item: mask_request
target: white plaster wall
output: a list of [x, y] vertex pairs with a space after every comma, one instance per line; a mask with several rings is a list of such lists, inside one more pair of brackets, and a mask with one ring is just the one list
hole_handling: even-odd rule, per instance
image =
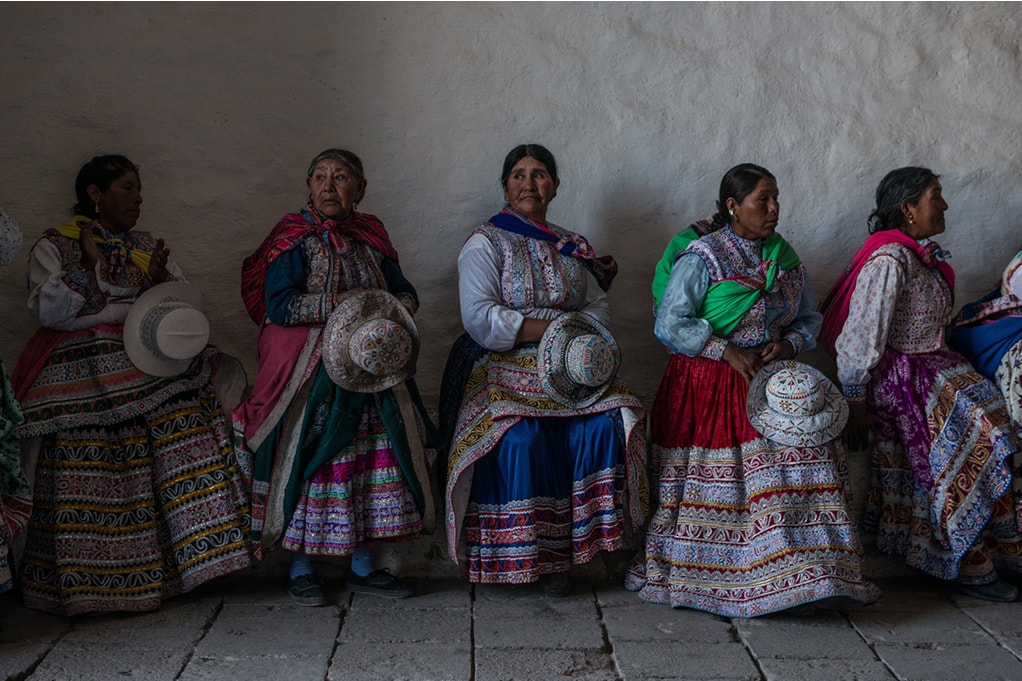
[[[649, 286], [653, 266], [673, 233], [712, 210], [721, 173], [740, 161], [763, 163], [777, 175], [782, 196], [782, 231], [800, 253], [821, 296], [862, 240], [875, 186], [888, 169], [921, 163], [941, 174], [950, 207], [944, 245], [953, 251], [961, 302], [982, 293], [1022, 242], [1019, 232], [1022, 110], [1020, 31], [1022, 5], [993, 3], [704, 4], [700, 3], [319, 3], [3, 3], [0, 14], [0, 205], [24, 227], [27, 241], [69, 216], [77, 168], [96, 153], [123, 153], [142, 166], [145, 203], [139, 226], [165, 238], [190, 279], [205, 290], [216, 343], [242, 359], [255, 378], [254, 327], [245, 314], [237, 285], [240, 265], [281, 215], [304, 204], [307, 160], [327, 145], [351, 147], [365, 160], [369, 183], [363, 209], [382, 217], [422, 298], [420, 388], [433, 408], [448, 348], [461, 329], [457, 301], [456, 254], [469, 230], [501, 207], [498, 173], [505, 152], [520, 141], [545, 143], [558, 157], [563, 182], [550, 219], [588, 235], [600, 251], [616, 254], [622, 268], [611, 294], [614, 329], [624, 350], [624, 376], [650, 405], [667, 358], [652, 333]], [[12, 367], [35, 326], [25, 308], [24, 263], [27, 247], [16, 264], [0, 272], [0, 356]]]

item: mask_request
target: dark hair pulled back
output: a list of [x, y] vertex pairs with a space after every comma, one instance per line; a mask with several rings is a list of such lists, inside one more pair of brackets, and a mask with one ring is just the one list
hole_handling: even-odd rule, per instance
[[77, 202], [73, 209], [75, 214], [83, 215], [92, 219], [98, 219], [98, 214], [95, 208], [95, 202], [88, 196], [88, 186], [95, 185], [103, 192], [107, 191], [115, 180], [119, 179], [129, 172], [139, 173], [139, 168], [127, 158], [121, 155], [106, 155], [94, 157], [80, 169], [75, 182], [75, 190]]
[[524, 158], [529, 157], [534, 158], [545, 166], [551, 178], [554, 182], [558, 181], [558, 176], [556, 162], [552, 153], [541, 144], [521, 144], [512, 149], [505, 158], [500, 179], [501, 185], [506, 189], [509, 176], [515, 165]]
[[352, 168], [360, 179], [364, 179], [364, 171], [362, 161], [357, 155], [350, 151], [338, 148], [330, 148], [321, 152], [314, 157], [310, 163], [307, 172], [307, 177], [312, 177], [315, 167], [322, 161], [326, 159], [331, 158], [338, 160]]
[[748, 195], [752, 193], [762, 179], [767, 178], [777, 181], [775, 176], [764, 167], [750, 163], [743, 163], [733, 167], [726, 172], [721, 181], [717, 204], [717, 211], [713, 217], [713, 227], [717, 229], [730, 224], [730, 215], [727, 209], [727, 199], [734, 198], [737, 203], [741, 204]]
[[916, 205], [927, 187], [940, 178], [927, 168], [909, 166], [897, 169], [888, 173], [881, 181], [876, 190], [876, 206], [867, 219], [868, 230], [870, 234], [891, 229], [898, 229], [904, 226], [906, 220], [901, 208], [906, 202], [912, 205]]

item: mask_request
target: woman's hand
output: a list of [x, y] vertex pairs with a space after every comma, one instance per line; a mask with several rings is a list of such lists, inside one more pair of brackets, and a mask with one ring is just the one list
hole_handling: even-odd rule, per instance
[[550, 320], [528, 318], [524, 318], [515, 339], [515, 344], [535, 342], [539, 342], [550, 323]]
[[752, 380], [758, 372], [765, 365], [760, 351], [738, 347], [732, 343], [728, 343], [725, 348], [723, 358], [731, 367], [745, 378], [747, 382]]
[[843, 438], [846, 448], [850, 450], [862, 451], [867, 449], [869, 444], [869, 434], [873, 427], [872, 419], [864, 402], [849, 403], [849, 418], [843, 433]]
[[782, 341], [770, 342], [762, 348], [760, 355], [764, 365], [776, 361], [792, 359], [795, 354], [795, 349], [791, 342], [783, 339]]
[[93, 220], [79, 225], [80, 229], [79, 243], [81, 252], [81, 264], [83, 268], [88, 271], [93, 271], [100, 257], [100, 252], [97, 244], [94, 238], [93, 230], [97, 225], [97, 221]]
[[151, 257], [147, 274], [153, 283], [162, 283], [166, 281], [168, 277], [168, 272], [166, 268], [169, 256], [169, 249], [164, 248], [165, 244], [164, 239], [158, 239], [154, 250]]

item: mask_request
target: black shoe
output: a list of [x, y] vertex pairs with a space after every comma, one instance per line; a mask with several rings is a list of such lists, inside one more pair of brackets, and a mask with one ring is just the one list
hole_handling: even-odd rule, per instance
[[998, 580], [990, 584], [971, 585], [959, 583], [955, 583], [955, 587], [962, 593], [971, 597], [983, 600], [995, 602], [1012, 602], [1016, 600], [1018, 596], [1018, 591], [1015, 586], [1003, 580]]
[[302, 606], [313, 607], [325, 605], [327, 601], [326, 595], [322, 585], [316, 577], [312, 574], [305, 574], [290, 580], [289, 594], [295, 603]]
[[542, 584], [542, 590], [543, 594], [549, 597], [561, 598], [569, 595], [571, 588], [570, 576], [568, 572], [560, 572], [542, 576], [540, 580]]
[[360, 576], [350, 572], [346, 582], [346, 587], [349, 591], [376, 595], [389, 598], [401, 599], [413, 595], [413, 590], [386, 569], [379, 569], [366, 576]]

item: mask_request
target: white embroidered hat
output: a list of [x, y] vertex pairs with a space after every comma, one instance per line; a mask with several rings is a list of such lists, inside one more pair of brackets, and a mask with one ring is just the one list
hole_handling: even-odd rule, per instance
[[539, 342], [537, 350], [537, 365], [540, 383], [550, 398], [566, 407], [581, 408], [591, 405], [600, 399], [612, 383], [620, 367], [621, 359], [618, 344], [609, 330], [592, 316], [582, 312], [570, 312], [559, 315], [548, 326]]
[[848, 419], [848, 405], [839, 389], [820, 371], [806, 364], [792, 360], [773, 362], [760, 370], [750, 383], [747, 404], [747, 415], [752, 426], [766, 438], [782, 444], [797, 447], [810, 447], [822, 445], [839, 436]]
[[153, 287], [139, 296], [129, 310], [124, 325], [124, 343], [128, 356], [138, 369], [150, 375], [166, 377], [178, 375], [186, 370], [194, 359], [207, 345], [210, 334], [210, 323], [201, 309], [202, 295], [199, 289], [190, 284], [182, 282], [167, 282]]
[[407, 379], [414, 371], [419, 349], [418, 330], [410, 313], [396, 297], [383, 289], [362, 289], [339, 302], [328, 319], [322, 336], [322, 360], [326, 371], [335, 384], [347, 390], [362, 393], [376, 393], [391, 387]]

